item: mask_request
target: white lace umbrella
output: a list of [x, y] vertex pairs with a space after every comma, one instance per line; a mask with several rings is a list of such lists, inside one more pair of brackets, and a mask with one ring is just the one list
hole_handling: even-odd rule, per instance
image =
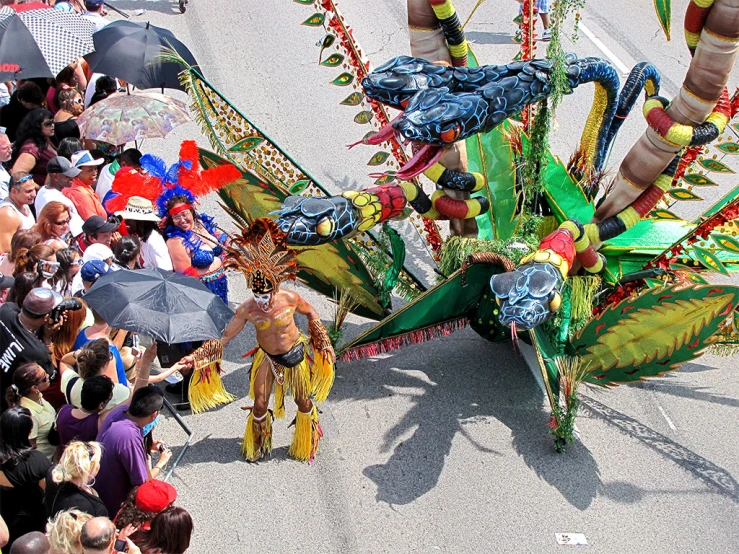
[[115, 93], [91, 106], [80, 115], [77, 121], [82, 137], [108, 143], [116, 146], [152, 138], [164, 138], [173, 128], [192, 120], [184, 103], [162, 94], [148, 91], [136, 92]]

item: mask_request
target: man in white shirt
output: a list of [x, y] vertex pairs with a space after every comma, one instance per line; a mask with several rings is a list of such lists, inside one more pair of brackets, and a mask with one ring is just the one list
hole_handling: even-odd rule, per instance
[[100, 30], [110, 23], [110, 21], [105, 20], [102, 14], [104, 1], [102, 0], [85, 0], [85, 7], [87, 11], [80, 16], [92, 22], [95, 26], [96, 31]]
[[57, 156], [49, 161], [47, 167], [47, 176], [46, 185], [38, 190], [35, 201], [35, 206], [36, 214], [40, 214], [44, 206], [51, 201], [61, 202], [69, 209], [70, 217], [70, 229], [72, 236], [77, 237], [82, 233], [82, 226], [84, 222], [78, 213], [74, 203], [65, 196], [62, 191], [66, 188], [70, 186], [73, 178], [80, 174], [81, 170], [73, 166], [70, 161], [63, 157]]
[[8, 195], [9, 189], [10, 175], [2, 164], [6, 163], [11, 159], [12, 149], [11, 143], [7, 136], [4, 132], [0, 132], [0, 201], [5, 199]]

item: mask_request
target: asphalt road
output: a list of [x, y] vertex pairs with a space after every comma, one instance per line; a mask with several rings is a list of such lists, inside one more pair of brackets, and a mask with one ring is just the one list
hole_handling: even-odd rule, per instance
[[[254, 334], [246, 331], [227, 349], [227, 388], [242, 399], [205, 415], [185, 417], [195, 434], [193, 444], [171, 479], [179, 493], [178, 503], [192, 512], [196, 526], [192, 554], [252, 552], [546, 552], [556, 550], [555, 532], [584, 532], [593, 552], [739, 552], [739, 468], [737, 418], [739, 411], [737, 360], [706, 356], [665, 377], [643, 384], [609, 390], [585, 387], [579, 428], [583, 438], [564, 455], [555, 454], [546, 431], [547, 403], [531, 372], [508, 344], [489, 344], [467, 329], [444, 339], [339, 367], [335, 387], [320, 416], [325, 435], [316, 463], [309, 467], [286, 458], [292, 415], [275, 425], [273, 459], [252, 466], [242, 461], [239, 443], [244, 430], [248, 367], [240, 355], [254, 347]], [[317, 65], [320, 30], [300, 26], [314, 11], [289, 0], [250, 2], [191, 0], [186, 14], [179, 15], [175, 1], [111, 0], [116, 7], [130, 11], [145, 9], [145, 15], [131, 18], [169, 28], [191, 48], [209, 80], [330, 190], [370, 186], [366, 161], [373, 151], [343, 148], [367, 132], [352, 122], [353, 110], [337, 105], [346, 92], [328, 84], [337, 72]], [[687, 0], [673, 1], [673, 42], [665, 44], [650, 2], [589, 1], [582, 17], [587, 29], [627, 67], [645, 59], [654, 62], [663, 73], [663, 94], [676, 93], [690, 59], [680, 29]], [[408, 51], [404, 1], [372, 0], [339, 4], [362, 47], [375, 65]], [[506, 63], [518, 50], [511, 40], [516, 2], [487, 0], [467, 28], [481, 63]], [[566, 99], [558, 113], [553, 150], [566, 160], [576, 145], [591, 101], [591, 91], [585, 87]], [[193, 123], [173, 131], [171, 140], [147, 143], [144, 148], [174, 161], [181, 139], [194, 138], [208, 146]], [[637, 113], [624, 126], [611, 158], [613, 169], [645, 126]], [[184, 435], [169, 417], [156, 433], [176, 448], [184, 444]], [[565, 47], [582, 55], [603, 55], [582, 30], [578, 41]], [[431, 279], [429, 260], [409, 235], [413, 264]], [[331, 317], [331, 305], [317, 294], [300, 289], [326, 320]], [[241, 276], [230, 279], [234, 303], [248, 297]], [[688, 217], [699, 213], [706, 203], [673, 208]], [[348, 335], [353, 336], [369, 323], [350, 317]], [[458, 11], [465, 18], [475, 2], [457, 0]], [[728, 180], [722, 189], [705, 196], [716, 199], [735, 183]], [[213, 198], [204, 201], [205, 211], [217, 212]]]

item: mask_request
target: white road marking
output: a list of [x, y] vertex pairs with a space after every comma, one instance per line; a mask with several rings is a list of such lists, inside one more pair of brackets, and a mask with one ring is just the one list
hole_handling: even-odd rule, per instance
[[666, 421], [669, 427], [674, 431], [678, 430], [677, 429], [676, 427], [661, 405], [657, 402], [656, 401], [658, 409]]
[[630, 70], [581, 20], [578, 27], [588, 38], [614, 65], [623, 75], [629, 75]]

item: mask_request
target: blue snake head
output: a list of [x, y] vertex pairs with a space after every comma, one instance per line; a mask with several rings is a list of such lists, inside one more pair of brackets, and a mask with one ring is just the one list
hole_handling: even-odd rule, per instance
[[490, 286], [497, 299], [500, 308], [499, 319], [502, 324], [525, 330], [531, 329], [547, 321], [558, 310], [561, 300], [561, 291], [564, 281], [562, 275], [553, 265], [546, 263], [528, 263], [521, 266], [514, 271], [495, 275], [491, 279]]
[[397, 56], [380, 66], [362, 80], [362, 86], [366, 95], [371, 98], [399, 110], [403, 110], [411, 98], [421, 90], [430, 87], [440, 86], [444, 80], [443, 75], [448, 72], [445, 66], [435, 66], [426, 60], [407, 56]]
[[354, 232], [357, 222], [356, 215], [350, 202], [345, 198], [341, 196], [322, 198], [295, 196], [289, 196], [285, 200], [281, 209], [271, 213], [278, 215], [277, 224], [280, 229], [288, 235], [288, 244], [296, 246], [312, 246], [324, 244], [344, 237]]
[[[473, 93], [450, 93], [448, 88], [443, 87], [438, 89], [430, 89], [424, 90], [415, 95], [408, 104], [404, 113], [392, 126], [408, 140], [435, 146], [446, 146], [480, 132], [491, 118], [497, 118], [497, 114], [490, 114], [490, 103], [481, 96]], [[500, 123], [506, 118], [505, 112], [500, 112]]]

